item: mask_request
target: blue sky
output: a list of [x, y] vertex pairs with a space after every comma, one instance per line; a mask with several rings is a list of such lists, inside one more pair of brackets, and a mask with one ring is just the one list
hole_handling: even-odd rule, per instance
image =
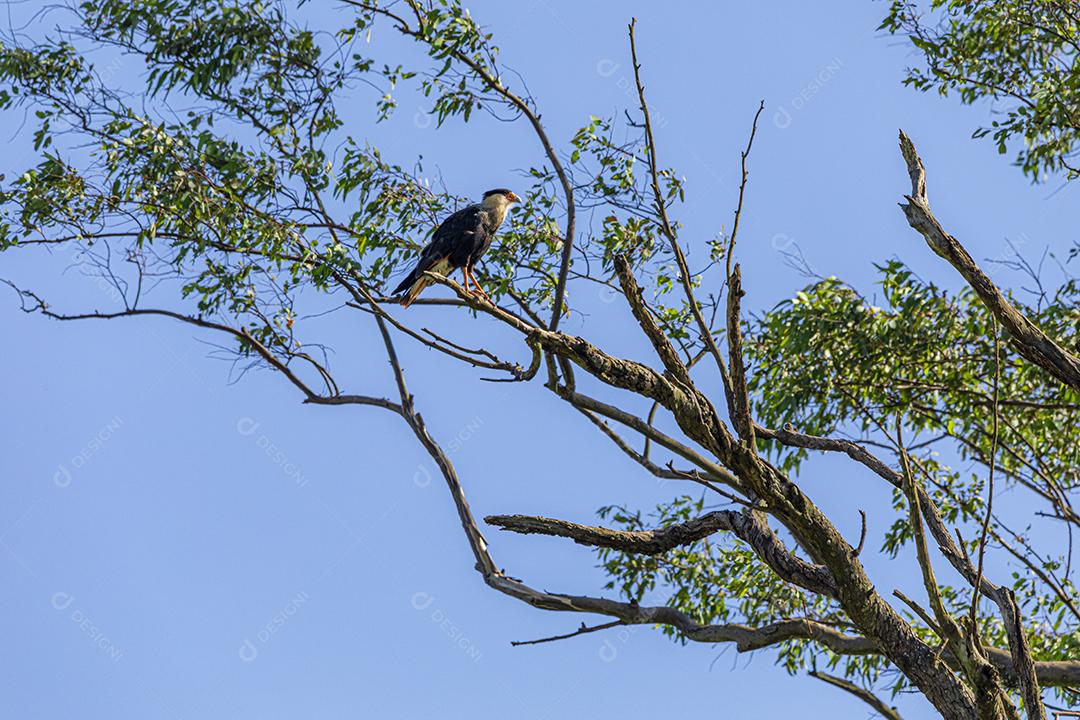
[[[209, 357], [211, 338], [154, 318], [63, 325], [19, 312], [14, 294], [1, 294], [0, 319], [3, 328], [0, 478], [0, 683], [4, 716], [26, 718], [259, 718], [648, 716], [707, 711], [733, 717], [863, 717], [866, 707], [810, 678], [785, 676], [767, 653], [738, 657], [732, 648], [674, 644], [647, 626], [515, 649], [509, 642], [568, 632], [584, 618], [538, 611], [486, 589], [477, 573], [444, 486], [402, 422], [375, 409], [305, 407], [287, 382], [261, 371], [230, 384], [227, 364]], [[495, 34], [505, 62], [527, 78], [552, 138], [565, 142], [586, 117], [634, 106], [624, 26], [634, 15], [662, 162], [680, 168], [688, 182], [684, 237], [706, 240], [730, 222], [738, 185], [738, 157], [759, 99], [768, 103], [751, 161], [752, 174], [739, 250], [750, 311], [764, 310], [806, 284], [777, 251], [796, 243], [817, 274], [840, 276], [872, 295], [875, 263], [899, 255], [925, 278], [958, 288], [957, 279], [907, 226], [896, 204], [907, 180], [895, 142], [898, 127], [912, 135], [927, 165], [930, 198], [940, 219], [979, 259], [1004, 256], [1009, 238], [1030, 254], [1067, 249], [1075, 239], [1075, 189], [1031, 185], [988, 144], [968, 138], [992, 110], [915, 94], [899, 85], [910, 49], [876, 32], [884, 3], [616, 3], [525, 0], [516, 3], [472, 2], [469, 7]], [[491, 384], [402, 339], [403, 362], [432, 433], [449, 447], [477, 515], [522, 512], [590, 522], [597, 507], [613, 503], [650, 507], [682, 489], [645, 476], [579, 416], [541, 388]], [[485, 119], [437, 130], [424, 122], [422, 98], [405, 95], [394, 123], [373, 129], [359, 119], [354, 135], [373, 139], [390, 158], [407, 164], [418, 154], [460, 195], [509, 184], [542, 154], [526, 128]], [[487, 532], [496, 561], [511, 574], [548, 590], [596, 595], [604, 581], [591, 552], [567, 542]], [[833, 458], [810, 464], [801, 482], [826, 509], [850, 512], [841, 529], [858, 533], [850, 498], [881, 508], [889, 496], [869, 474]], [[50, 302], [66, 309], [107, 306], [109, 296], [75, 268], [49, 279], [36, 252], [0, 255], [0, 276], [48, 288]], [[334, 316], [338, 368], [358, 392], [389, 389], [384, 362], [371, 360], [371, 333]], [[566, 328], [644, 351], [626, 326], [605, 321], [613, 309], [598, 296]], [[438, 327], [477, 335], [498, 331], [439, 310], [414, 308]], [[32, 160], [27, 136], [13, 132], [1, 168], [10, 175]], [[343, 20], [331, 2], [304, 6], [310, 25], [329, 28]], [[908, 575], [880, 562], [869, 568], [882, 588], [904, 584]], [[906, 718], [933, 717], [924, 702], [900, 698]]]

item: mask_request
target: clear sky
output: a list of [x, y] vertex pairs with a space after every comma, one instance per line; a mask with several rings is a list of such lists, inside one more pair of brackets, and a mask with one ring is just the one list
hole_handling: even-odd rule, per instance
[[[20, 313], [14, 293], [0, 293], [0, 402], [0, 637], [0, 716], [21, 718], [200, 719], [411, 717], [645, 717], [696, 712], [722, 717], [864, 717], [869, 711], [857, 701], [808, 677], [789, 678], [766, 653], [740, 657], [729, 647], [675, 644], [647, 626], [514, 649], [509, 642], [567, 632], [589, 618], [540, 612], [483, 586], [445, 489], [403, 423], [377, 409], [304, 407], [288, 383], [264, 371], [230, 384], [228, 364], [211, 358], [210, 338], [162, 319], [60, 324]], [[1010, 238], [1035, 257], [1047, 247], [1063, 252], [1076, 238], [1075, 187], [1032, 186], [988, 144], [968, 137], [992, 110], [916, 94], [899, 85], [910, 49], [874, 30], [887, 8], [882, 2], [807, 3], [794, 1], [693, 3], [475, 0], [469, 7], [496, 35], [505, 63], [526, 77], [553, 138], [564, 142], [587, 117], [633, 106], [625, 26], [635, 14], [662, 162], [678, 167], [689, 180], [684, 237], [705, 241], [730, 222], [738, 180], [738, 157], [759, 99], [767, 103], [754, 155], [740, 250], [749, 310], [762, 311], [806, 284], [777, 250], [796, 242], [817, 274], [840, 276], [872, 295], [875, 262], [900, 255], [924, 277], [958, 288], [957, 280], [908, 227], [896, 205], [908, 182], [895, 142], [899, 126], [913, 137], [927, 165], [930, 198], [940, 219], [979, 259], [1002, 257]], [[403, 360], [431, 432], [450, 448], [476, 514], [530, 512], [590, 523], [597, 507], [615, 502], [648, 508], [682, 489], [645, 476], [579, 416], [541, 388], [489, 384], [402, 339]], [[352, 134], [375, 139], [391, 159], [408, 164], [419, 153], [455, 193], [475, 196], [489, 187], [520, 185], [519, 170], [542, 159], [525, 125], [505, 126], [484, 118], [438, 131], [424, 123], [422, 98], [404, 95], [396, 122], [374, 130], [360, 121]], [[548, 590], [597, 595], [604, 581], [591, 552], [564, 541], [487, 532], [497, 562], [511, 574]], [[35, 252], [0, 254], [0, 277], [47, 283], [51, 303], [66, 310], [108, 306], [109, 296], [75, 268], [49, 284]], [[801, 480], [810, 495], [830, 510], [857, 496], [873, 509], [889, 497], [875, 477], [829, 458], [809, 465]], [[368, 334], [340, 344], [336, 361], [360, 392], [388, 387], [385, 364], [364, 349]], [[20, 171], [32, 157], [17, 117], [7, 117], [2, 172]], [[609, 306], [594, 300], [566, 328], [609, 340], [619, 332], [603, 324]], [[330, 0], [315, 0], [302, 10], [313, 27], [332, 27], [343, 19]], [[416, 308], [442, 329], [485, 327], [443, 310]], [[870, 571], [884, 590], [908, 577], [879, 562]], [[907, 718], [932, 717], [924, 702], [900, 698]], [[347, 338], [353, 318], [325, 321]], [[889, 520], [871, 518], [871, 532], [883, 532]], [[858, 532], [853, 510], [841, 529]]]

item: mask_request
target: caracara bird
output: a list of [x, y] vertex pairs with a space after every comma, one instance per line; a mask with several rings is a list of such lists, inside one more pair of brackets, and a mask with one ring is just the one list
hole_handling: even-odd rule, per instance
[[450, 215], [436, 230], [430, 242], [421, 251], [417, 265], [393, 292], [394, 296], [404, 293], [400, 300], [403, 307], [408, 307], [424, 289], [434, 282], [425, 273], [430, 272], [445, 276], [460, 268], [464, 277], [466, 291], [474, 295], [470, 282], [485, 298], [490, 300], [473, 275], [473, 268], [491, 245], [493, 239], [513, 203], [520, 202], [520, 198], [507, 188], [486, 191], [481, 202], [469, 206]]

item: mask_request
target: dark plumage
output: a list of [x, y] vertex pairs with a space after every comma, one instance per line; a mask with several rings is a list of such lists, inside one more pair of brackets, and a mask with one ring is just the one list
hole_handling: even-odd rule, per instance
[[462, 269], [465, 280], [465, 287], [471, 294], [470, 280], [481, 294], [488, 297], [472, 274], [473, 268], [490, 246], [512, 203], [520, 201], [518, 197], [508, 189], [501, 188], [486, 192], [483, 201], [469, 206], [450, 215], [435, 231], [430, 242], [422, 249], [416, 266], [393, 291], [394, 296], [404, 293], [400, 303], [407, 308], [433, 280], [423, 274], [429, 272], [447, 276], [455, 269]]

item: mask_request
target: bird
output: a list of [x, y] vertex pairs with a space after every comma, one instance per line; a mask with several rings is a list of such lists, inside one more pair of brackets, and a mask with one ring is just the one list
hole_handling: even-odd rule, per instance
[[400, 297], [400, 305], [407, 308], [433, 280], [424, 273], [430, 272], [445, 276], [460, 268], [464, 277], [466, 291], [470, 294], [476, 294], [470, 286], [470, 281], [483, 297], [490, 301], [489, 297], [473, 275], [473, 268], [491, 245], [495, 235], [512, 205], [521, 201], [515, 193], [505, 188], [497, 188], [484, 193], [482, 201], [468, 206], [452, 214], [441, 223], [434, 233], [431, 240], [421, 251], [416, 265], [390, 295]]

